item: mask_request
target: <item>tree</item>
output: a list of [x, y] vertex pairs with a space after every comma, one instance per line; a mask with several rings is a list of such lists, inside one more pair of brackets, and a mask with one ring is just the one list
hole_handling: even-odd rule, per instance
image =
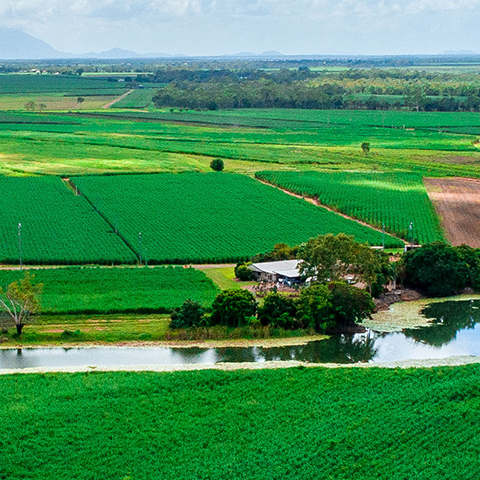
[[294, 300], [288, 296], [277, 293], [270, 293], [265, 296], [263, 305], [258, 308], [258, 318], [262, 325], [265, 326], [271, 325], [275, 327], [285, 328], [287, 329], [295, 327], [296, 306]]
[[31, 315], [37, 313], [40, 307], [40, 302], [39, 297], [43, 289], [43, 284], [32, 285], [33, 276], [27, 271], [23, 279], [11, 283], [5, 292], [0, 287], [0, 305], [9, 315], [15, 324], [18, 336], [22, 334], [23, 327], [30, 321]]
[[222, 159], [218, 158], [211, 160], [210, 167], [215, 171], [222, 171], [224, 168], [224, 163]]
[[370, 143], [368, 142], [364, 142], [361, 144], [361, 148], [365, 156], [367, 157], [370, 151]]
[[253, 279], [253, 273], [251, 269], [249, 268], [247, 263], [244, 262], [240, 262], [235, 266], [234, 270], [236, 278], [237, 278], [242, 281], [248, 281]]
[[44, 103], [40, 103], [38, 106], [38, 110], [41, 112], [45, 110], [47, 107], [48, 106]]
[[297, 254], [300, 248], [299, 246], [295, 246], [291, 247], [284, 243], [278, 243], [274, 245], [273, 250], [268, 252], [258, 254], [251, 258], [253, 262], [265, 262], [272, 261], [291, 260], [297, 258]]
[[36, 103], [33, 101], [28, 101], [24, 106], [24, 108], [28, 111], [34, 112], [36, 108]]
[[370, 316], [375, 310], [375, 304], [370, 294], [364, 290], [351, 285], [346, 284], [342, 282], [332, 282], [327, 286], [331, 293], [331, 297], [330, 301], [337, 326], [351, 326]]
[[77, 103], [80, 104], [82, 104], [85, 100], [85, 98], [83, 97], [78, 97], [77, 99]]
[[353, 237], [342, 233], [335, 236], [333, 234], [321, 235], [315, 238], [310, 239], [306, 244], [301, 247], [297, 257], [302, 260], [300, 264], [300, 274], [305, 278], [309, 278], [313, 281], [319, 283], [325, 283], [329, 281], [338, 281], [344, 279], [347, 274], [353, 273], [354, 255], [354, 247], [356, 243]]
[[423, 110], [427, 101], [427, 96], [425, 93], [424, 88], [420, 85], [415, 85], [407, 89], [404, 97], [404, 101], [405, 105], [413, 108], [417, 111]]
[[406, 282], [412, 286], [421, 288], [426, 290], [429, 295], [441, 297], [455, 294], [462, 290], [467, 284], [469, 276], [469, 269], [467, 264], [455, 247], [440, 242], [436, 242], [410, 251], [405, 254], [403, 258], [404, 262]]
[[230, 327], [237, 327], [247, 324], [247, 318], [255, 315], [257, 307], [256, 300], [252, 293], [247, 290], [235, 289], [231, 289], [220, 292], [217, 296], [212, 305], [212, 313], [211, 318], [212, 324], [218, 324]]
[[197, 327], [203, 325], [204, 315], [204, 311], [200, 303], [191, 299], [187, 299], [180, 308], [173, 309], [171, 313], [171, 322], [169, 326], [171, 329], [186, 328]]
[[326, 283], [332, 281], [344, 281], [348, 275], [352, 275], [354, 281], [364, 281], [369, 286], [377, 280], [377, 275], [382, 271], [383, 263], [389, 258], [383, 258], [367, 245], [356, 242], [353, 236], [341, 233], [335, 236], [333, 234], [321, 235], [310, 240], [299, 249], [298, 257], [301, 261], [299, 268], [302, 277], [316, 283]]
[[303, 328], [312, 328], [318, 332], [324, 332], [335, 326], [335, 322], [332, 310], [331, 298], [332, 294], [326, 285], [314, 285], [310, 287], [302, 289], [297, 304], [297, 318]]

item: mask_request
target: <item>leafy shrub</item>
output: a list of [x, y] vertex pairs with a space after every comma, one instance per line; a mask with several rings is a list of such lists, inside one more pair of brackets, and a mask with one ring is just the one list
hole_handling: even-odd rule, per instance
[[296, 327], [297, 323], [295, 320], [296, 312], [296, 306], [294, 300], [288, 296], [277, 293], [270, 293], [265, 296], [263, 305], [258, 310], [258, 319], [263, 326], [271, 325], [277, 327], [288, 329], [292, 329]]
[[441, 297], [455, 294], [467, 286], [469, 270], [468, 265], [456, 248], [443, 243], [438, 242], [407, 252], [404, 256], [406, 282], [412, 286], [421, 288], [426, 290], [429, 295]]
[[375, 309], [375, 304], [371, 296], [368, 292], [357, 287], [340, 282], [332, 282], [327, 286], [331, 293], [330, 303], [335, 320], [337, 326], [350, 326], [368, 317]]
[[171, 322], [169, 327], [172, 329], [186, 328], [197, 327], [203, 325], [204, 319], [204, 312], [200, 303], [191, 299], [187, 299], [180, 308], [173, 309], [171, 313]]
[[332, 294], [326, 285], [314, 285], [310, 287], [302, 289], [297, 304], [297, 318], [303, 328], [312, 328], [317, 332], [324, 332], [335, 326], [335, 321], [332, 310], [331, 298]]
[[248, 281], [253, 279], [253, 273], [248, 266], [250, 264], [248, 264], [244, 262], [239, 262], [235, 267], [235, 277], [242, 281]]
[[213, 159], [210, 164], [211, 169], [215, 171], [222, 171], [224, 168], [224, 163], [222, 159], [218, 158], [214, 159]]
[[220, 292], [212, 304], [212, 313], [211, 318], [212, 324], [218, 324], [230, 327], [238, 327], [247, 324], [247, 318], [256, 314], [257, 304], [255, 298], [252, 293], [247, 290], [235, 289], [231, 289]]

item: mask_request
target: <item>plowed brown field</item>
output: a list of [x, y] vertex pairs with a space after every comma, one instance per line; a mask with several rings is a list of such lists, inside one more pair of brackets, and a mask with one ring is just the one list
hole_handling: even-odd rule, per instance
[[480, 180], [465, 178], [426, 178], [424, 181], [429, 195], [436, 209], [442, 220], [442, 225], [445, 231], [447, 239], [454, 245], [468, 244], [473, 247], [480, 247]]

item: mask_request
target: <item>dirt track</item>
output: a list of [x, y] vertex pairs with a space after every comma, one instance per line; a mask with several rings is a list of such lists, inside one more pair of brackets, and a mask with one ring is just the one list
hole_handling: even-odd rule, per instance
[[465, 178], [426, 178], [424, 181], [429, 195], [436, 209], [442, 220], [442, 225], [445, 231], [447, 239], [454, 245], [468, 244], [472, 247], [480, 248], [480, 180]]

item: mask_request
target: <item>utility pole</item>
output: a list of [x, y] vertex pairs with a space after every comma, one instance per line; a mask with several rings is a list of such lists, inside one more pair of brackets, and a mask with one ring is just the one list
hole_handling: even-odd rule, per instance
[[23, 270], [22, 248], [22, 244], [21, 233], [22, 225], [20, 222], [18, 225], [18, 234], [19, 250], [19, 254], [20, 270]]
[[414, 239], [413, 236], [413, 222], [411, 222], [409, 227], [410, 231], [410, 241], [412, 248], [413, 246]]
[[142, 263], [143, 251], [142, 238], [142, 234], [143, 233], [139, 232], [139, 254], [140, 264]]

